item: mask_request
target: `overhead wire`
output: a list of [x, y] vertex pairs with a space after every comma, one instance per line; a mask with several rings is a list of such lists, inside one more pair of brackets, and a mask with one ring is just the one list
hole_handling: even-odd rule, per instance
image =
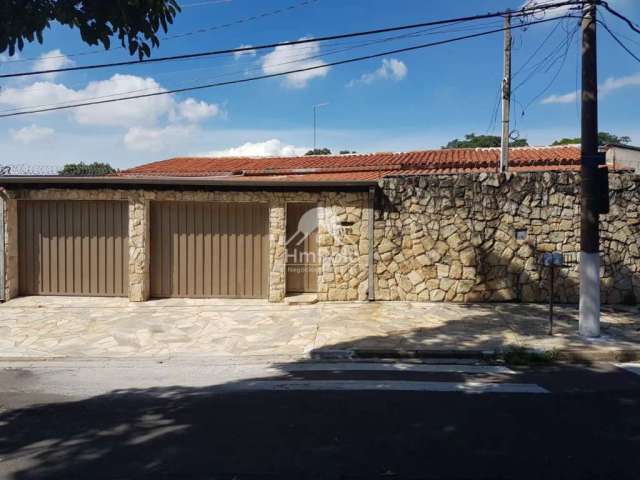
[[[191, 31], [162, 36], [160, 38], [161, 41], [168, 41], [211, 32], [270, 17], [319, 2], [321, 0], [304, 0], [304, 1], [281, 8], [241, 18], [241, 19], [223, 24], [219, 24], [200, 28]], [[77, 57], [118, 52], [126, 49], [125, 47], [119, 46], [112, 49], [91, 50], [79, 52], [73, 52], [63, 55], [48, 56], [47, 58], [73, 58]], [[40, 57], [31, 57], [9, 60], [3, 62], [8, 64], [17, 63], [34, 62], [40, 60]]]
[[[271, 66], [276, 67], [317, 59], [360, 48], [396, 40], [401, 40], [439, 34], [452, 33], [463, 31], [476, 30], [495, 25], [496, 21], [489, 24], [477, 25], [470, 25], [465, 27], [451, 28], [447, 25], [443, 25], [385, 38], [356, 43], [352, 41], [337, 41], [328, 45], [347, 45], [347, 47], [326, 51], [310, 56], [299, 56], [291, 55], [284, 57], [292, 60], [277, 63]], [[5, 113], [19, 111], [28, 108], [38, 108], [58, 106], [81, 101], [100, 99], [151, 91], [163, 91], [165, 88], [145, 88], [133, 90], [123, 91], [100, 96], [96, 96], [49, 104], [31, 105], [1, 110], [0, 113]], [[262, 69], [261, 60], [256, 60], [252, 68], [229, 72], [207, 77], [208, 80], [256, 71]], [[165, 74], [185, 73], [200, 70], [210, 70], [216, 66], [209, 66], [197, 69], [180, 70], [173, 72], [165, 72]], [[296, 55], [299, 50], [311, 50], [316, 47], [302, 45], [294, 48]], [[199, 79], [191, 79], [178, 84], [192, 83]], [[157, 78], [163, 73], [153, 75]]]
[[606, 1], [598, 1], [597, 4], [603, 7], [610, 13], [625, 22], [631, 29], [637, 33], [640, 33], [640, 26], [639, 26], [633, 22], [627, 17], [611, 7]]
[[614, 34], [605, 22], [598, 21], [605, 29], [617, 44], [621, 47], [633, 58], [640, 63], [640, 56], [636, 55], [626, 44], [619, 39], [615, 33]]
[[529, 14], [533, 11], [545, 10], [562, 6], [584, 4], [585, 0], [571, 0], [573, 1], [560, 2], [542, 7], [531, 7], [517, 12], [499, 12], [419, 23], [355, 32], [319, 37], [311, 39], [307, 38], [285, 42], [280, 42], [260, 45], [182, 54], [139, 60], [131, 60], [116, 62], [77, 66], [64, 67], [55, 69], [47, 69], [5, 74], [0, 75], [0, 78], [10, 78], [76, 71], [91, 70], [121, 66], [140, 65], [194, 58], [206, 57], [232, 53], [252, 51], [317, 42], [372, 35], [439, 25], [499, 17], [503, 16], [508, 13], [515, 17]]
[[576, 26], [571, 33], [569, 38], [564, 47], [563, 53], [557, 57], [553, 61], [546, 71], [549, 71], [552, 66], [556, 63], [560, 63], [558, 68], [555, 73], [545, 87], [526, 104], [522, 113], [523, 117], [528, 108], [551, 88], [562, 71], [566, 62], [569, 50], [572, 43], [575, 35], [579, 29], [579, 26]]
[[[358, 62], [393, 54], [403, 53], [446, 44], [468, 39], [477, 38], [506, 30], [507, 27], [478, 33], [455, 37], [448, 39], [375, 53], [327, 63], [322, 65], [317, 65], [280, 72], [222, 82], [217, 82], [144, 94], [119, 98], [94, 101], [56, 107], [28, 110], [0, 115], [0, 118], [4, 118], [36, 113], [110, 103], [141, 98], [146, 98], [177, 93], [207, 89], [229, 85], [246, 83], [259, 80], [287, 75]], [[557, 20], [557, 18], [550, 18], [518, 25], [511, 25], [510, 30]]]

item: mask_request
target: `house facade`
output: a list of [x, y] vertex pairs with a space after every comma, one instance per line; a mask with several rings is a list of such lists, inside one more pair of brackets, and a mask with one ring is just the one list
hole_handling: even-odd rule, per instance
[[[547, 301], [549, 273], [540, 261], [544, 252], [563, 251], [568, 264], [557, 272], [557, 300], [577, 301], [578, 288], [579, 214], [579, 149], [573, 147], [513, 148], [509, 174], [496, 174], [499, 149], [439, 150], [407, 153], [258, 159], [177, 158], [145, 165], [108, 177], [0, 177], [4, 206], [4, 291], [6, 300], [19, 295], [87, 295], [124, 296], [133, 301], [171, 297], [260, 298], [279, 303], [289, 295], [312, 292], [320, 301], [389, 300], [472, 302], [485, 301]], [[620, 168], [610, 175], [612, 208], [602, 223], [603, 301], [635, 303], [640, 296], [640, 177]]]

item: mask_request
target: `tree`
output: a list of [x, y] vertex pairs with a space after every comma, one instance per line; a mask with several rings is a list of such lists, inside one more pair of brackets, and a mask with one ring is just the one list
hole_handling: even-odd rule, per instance
[[151, 47], [159, 47], [159, 40], [157, 34], [161, 28], [165, 33], [180, 9], [176, 0], [4, 0], [0, 4], [0, 53], [8, 50], [10, 56], [23, 49], [26, 41], [43, 43], [43, 31], [50, 27], [51, 22], [57, 22], [72, 28], [77, 27], [83, 41], [90, 45], [102, 44], [105, 49], [110, 49], [112, 36], [117, 36], [122, 46], [132, 55], [137, 53], [140, 59], [151, 56]]
[[358, 153], [355, 151], [345, 150], [341, 150], [340, 149], [339, 154], [343, 155], [344, 154], [353, 154]]
[[[598, 132], [598, 141], [599, 145], [616, 144], [627, 144], [631, 143], [631, 138], [627, 136], [619, 136], [615, 135], [608, 132]], [[563, 138], [559, 140], [556, 140], [550, 145], [555, 146], [562, 145], [581, 144], [581, 137], [575, 138]]]
[[58, 174], [62, 176], [102, 176], [112, 174], [118, 171], [106, 163], [95, 162], [90, 164], [86, 164], [83, 162], [78, 163], [65, 164], [62, 169], [58, 171]]
[[[464, 141], [457, 138], [447, 143], [447, 144], [444, 148], [452, 149], [467, 148], [480, 148], [501, 147], [501, 137], [490, 135], [475, 135], [475, 133], [465, 134]], [[526, 139], [517, 139], [508, 143], [512, 147], [521, 147], [528, 146], [528, 143]]]
[[327, 148], [315, 148], [317, 149], [313, 149], [306, 152], [305, 155], [331, 155], [331, 150]]

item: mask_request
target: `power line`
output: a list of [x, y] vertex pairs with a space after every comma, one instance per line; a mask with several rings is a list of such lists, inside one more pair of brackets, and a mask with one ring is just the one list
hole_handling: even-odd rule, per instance
[[577, 25], [568, 38], [565, 45], [563, 53], [554, 59], [552, 63], [548, 67], [547, 71], [556, 63], [560, 60], [560, 64], [557, 70], [548, 84], [535, 96], [529, 101], [523, 109], [523, 115], [528, 108], [538, 99], [548, 91], [555, 82], [558, 77], [562, 71], [566, 62], [567, 57], [574, 38], [579, 29]]
[[232, 2], [234, 0], [208, 0], [204, 1], [185, 4], [180, 5], [180, 8], [184, 9], [185, 8], [197, 7], [216, 4], [224, 4]]
[[599, 1], [598, 4], [603, 6], [608, 12], [622, 20], [627, 23], [630, 28], [637, 33], [640, 33], [640, 27], [633, 23], [630, 19], [609, 6], [608, 2], [604, 1]]
[[[330, 50], [311, 56], [300, 56], [290, 55], [285, 57], [285, 59], [293, 59], [272, 65], [272, 67], [279, 67], [290, 64], [311, 60], [336, 54], [355, 49], [392, 41], [425, 36], [466, 31], [495, 26], [497, 22], [494, 21], [484, 25], [471, 25], [466, 27], [448, 28], [444, 25], [438, 26], [409, 33], [362, 42], [353, 44], [353, 41], [343, 41], [333, 42], [329, 45], [347, 45], [346, 47]], [[143, 92], [156, 91], [164, 91], [161, 87], [157, 88], [144, 88], [85, 98], [75, 100], [75, 102], [80, 102], [115, 97]], [[0, 114], [4, 113], [21, 111], [25, 109], [50, 107], [69, 104], [74, 101], [65, 101], [49, 104], [30, 105], [7, 109], [0, 110]], [[254, 62], [255, 66], [245, 70], [223, 73], [210, 78], [217, 78], [239, 74], [253, 72], [262, 69], [259, 60]], [[200, 69], [189, 69], [185, 71], [189, 71], [216, 68], [211, 66]], [[310, 47], [301, 46], [296, 50], [310, 49]], [[195, 80], [191, 78], [188, 82], [180, 82], [179, 84], [191, 83]], [[185, 73], [184, 69], [169, 73]], [[501, 26], [503, 22], [498, 22]]]
[[[311, 5], [321, 0], [304, 0], [304, 1], [281, 8], [243, 18], [227, 23], [204, 27], [198, 29], [185, 32], [162, 36], [160, 40], [164, 41], [178, 39], [222, 29], [228, 28], [253, 21], [262, 19]], [[111, 53], [125, 49], [125, 47], [119, 46], [110, 50], [92, 50], [81, 52], [74, 52], [64, 55], [51, 56], [46, 58], [70, 58], [82, 56]], [[38, 57], [27, 58], [11, 60], [4, 62], [8, 64], [15, 63], [33, 62], [41, 59]], [[180, 7], [200, 6], [193, 4], [183, 5]]]
[[602, 25], [609, 34], [614, 40], [617, 43], [631, 56], [637, 61], [640, 62], [640, 57], [633, 53], [630, 48], [625, 45], [611, 30], [605, 23], [598, 20], [597, 21], [598, 23]]
[[228, 49], [191, 53], [140, 60], [132, 60], [117, 62], [59, 68], [26, 72], [13, 73], [0, 75], [0, 78], [12, 78], [45, 74], [98, 69], [122, 66], [138, 65], [186, 59], [191, 59], [226, 54], [268, 49], [285, 46], [291, 46], [314, 42], [318, 42], [378, 34], [445, 24], [472, 21], [503, 16], [507, 14], [514, 16], [522, 16], [538, 10], [546, 10], [563, 6], [584, 4], [586, 0], [572, 0], [567, 1], [524, 8], [517, 12], [512, 13], [507, 11], [449, 19], [392, 27], [320, 37], [312, 39], [303, 39], [286, 42], [281, 42], [255, 46], [250, 46]]
[[[501, 28], [484, 32], [451, 38], [444, 40], [391, 50], [333, 62], [320, 65], [246, 78], [187, 87], [120, 98], [94, 101], [49, 108], [35, 109], [0, 115], [1, 118], [53, 111], [130, 100], [200, 90], [229, 85], [245, 83], [297, 73], [304, 72], [362, 61], [389, 55], [407, 52], [430, 47], [442, 45], [468, 39], [480, 37], [500, 32], [504, 32], [507, 28]], [[558, 18], [551, 18], [512, 26], [508, 29], [521, 28], [532, 25], [558, 20]]]
[[[548, 53], [543, 59], [532, 66], [528, 74], [514, 87], [513, 92], [518, 91], [521, 87], [527, 83], [544, 68], [544, 73], [548, 73], [553, 66], [554, 66], [561, 58], [564, 64], [564, 58], [568, 53], [568, 49], [577, 29], [572, 32], [565, 30], [566, 37]], [[574, 16], [569, 16], [569, 15], [564, 18], [577, 18]], [[523, 70], [521, 69], [519, 73]]]

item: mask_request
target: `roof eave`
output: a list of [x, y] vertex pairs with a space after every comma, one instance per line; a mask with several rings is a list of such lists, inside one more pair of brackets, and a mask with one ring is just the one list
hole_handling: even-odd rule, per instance
[[116, 187], [125, 188], [147, 188], [155, 186], [162, 187], [178, 186], [183, 187], [221, 187], [226, 189], [243, 188], [316, 188], [320, 187], [331, 188], [366, 188], [377, 185], [377, 181], [371, 180], [270, 180], [242, 180], [236, 179], [232, 180], [220, 178], [151, 176], [137, 177], [82, 177], [60, 176], [1, 176], [0, 181], [0, 186], [4, 186], [9, 188], [35, 186], [44, 187], [61, 187], [68, 188], [72, 186], [84, 187], [91, 186], [110, 188]]

